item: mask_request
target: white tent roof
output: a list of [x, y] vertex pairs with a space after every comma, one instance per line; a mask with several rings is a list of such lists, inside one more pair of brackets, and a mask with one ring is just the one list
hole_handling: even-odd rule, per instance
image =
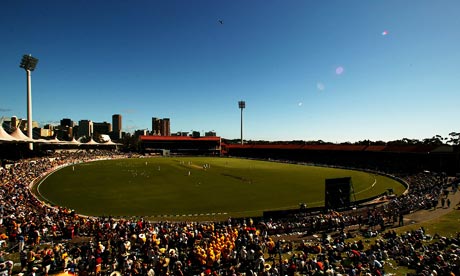
[[100, 144], [98, 143], [91, 138], [91, 140], [84, 144], [91, 145], [96, 145]]
[[3, 128], [3, 127], [0, 123], [0, 141], [16, 141], [17, 139], [8, 134]]
[[62, 141], [61, 141], [56, 137], [55, 137], [52, 139], [47, 141], [50, 143], [62, 143]]
[[117, 145], [118, 146], [123, 144], [119, 143], [116, 143], [111, 140], [108, 140], [110, 141], [103, 143], [99, 143], [102, 145]]
[[73, 139], [69, 142], [67, 143], [74, 144], [82, 144], [80, 142], [75, 139], [75, 137], [73, 137]]
[[12, 134], [11, 132], [11, 136], [15, 138], [16, 140], [27, 141], [32, 141], [34, 140], [28, 137], [18, 128], [16, 128]]

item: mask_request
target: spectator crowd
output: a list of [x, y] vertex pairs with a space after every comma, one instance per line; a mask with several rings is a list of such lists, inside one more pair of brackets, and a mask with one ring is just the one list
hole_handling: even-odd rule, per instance
[[[85, 217], [65, 208], [49, 206], [38, 200], [31, 191], [33, 181], [61, 166], [98, 159], [115, 158], [124, 158], [128, 156], [108, 151], [62, 153], [43, 158], [22, 161], [0, 168], [0, 272], [0, 276], [18, 273], [29, 275], [48, 275], [65, 271], [80, 275], [109, 275], [113, 276], [162, 275], [385, 275], [385, 266], [394, 263], [414, 269], [420, 275], [460, 275], [460, 237], [432, 237], [426, 234], [423, 228], [399, 235], [392, 231], [385, 231], [387, 226], [399, 222], [401, 226], [405, 214], [421, 209], [436, 208], [442, 200], [442, 208], [448, 204], [446, 190], [449, 183], [430, 173], [413, 174], [403, 177], [410, 187], [407, 193], [393, 197], [383, 204], [345, 212], [331, 212], [319, 214], [304, 214], [284, 219], [230, 219], [224, 222], [154, 222], [139, 218]], [[364, 235], [380, 237], [373, 245], [365, 246], [362, 240], [354, 242], [346, 241], [350, 235], [347, 229], [365, 229]], [[281, 234], [299, 231], [314, 239], [297, 243], [286, 241], [269, 234], [274, 231]], [[18, 269], [8, 256], [14, 253], [19, 253]], [[448, 192], [456, 192], [457, 186]], [[332, 237], [328, 233], [338, 233]]]

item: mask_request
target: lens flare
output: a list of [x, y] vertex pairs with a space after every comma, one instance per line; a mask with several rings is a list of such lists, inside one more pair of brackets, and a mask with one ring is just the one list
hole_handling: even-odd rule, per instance
[[342, 66], [338, 66], [340, 67], [337, 67], [335, 71], [337, 75], [340, 75], [344, 73], [344, 68]]
[[325, 85], [323, 83], [319, 82], [316, 84], [316, 86], [319, 91], [321, 91], [325, 90]]

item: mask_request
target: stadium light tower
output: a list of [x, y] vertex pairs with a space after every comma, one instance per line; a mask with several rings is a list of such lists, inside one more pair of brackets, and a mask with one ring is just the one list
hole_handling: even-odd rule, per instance
[[[27, 78], [27, 136], [31, 139], [33, 139], [32, 130], [32, 106], [31, 85], [31, 72], [34, 71], [36, 66], [38, 62], [38, 59], [33, 57], [29, 54], [30, 55], [23, 55], [23, 57], [20, 64], [20, 68], [21, 68], [25, 69]], [[28, 147], [32, 150], [33, 149], [33, 145], [31, 142]]]
[[241, 145], [243, 145], [243, 110], [245, 107], [245, 101], [240, 101], [239, 100], [238, 105], [241, 111]]

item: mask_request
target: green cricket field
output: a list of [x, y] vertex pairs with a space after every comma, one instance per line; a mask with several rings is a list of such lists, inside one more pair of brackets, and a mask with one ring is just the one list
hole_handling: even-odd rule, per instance
[[96, 161], [66, 166], [46, 176], [36, 185], [35, 190], [39, 197], [50, 204], [66, 207], [84, 215], [99, 216], [144, 216], [175, 220], [187, 218], [197, 220], [223, 217], [241, 217], [260, 216], [263, 211], [299, 208], [299, 203], [306, 203], [308, 207], [324, 206], [325, 178], [352, 177], [353, 201], [371, 197], [392, 189], [397, 194], [401, 194], [405, 189], [403, 185], [395, 180], [381, 175], [360, 171], [323, 167], [233, 158], [205, 157], [152, 157], [150, 158], [134, 158]]

